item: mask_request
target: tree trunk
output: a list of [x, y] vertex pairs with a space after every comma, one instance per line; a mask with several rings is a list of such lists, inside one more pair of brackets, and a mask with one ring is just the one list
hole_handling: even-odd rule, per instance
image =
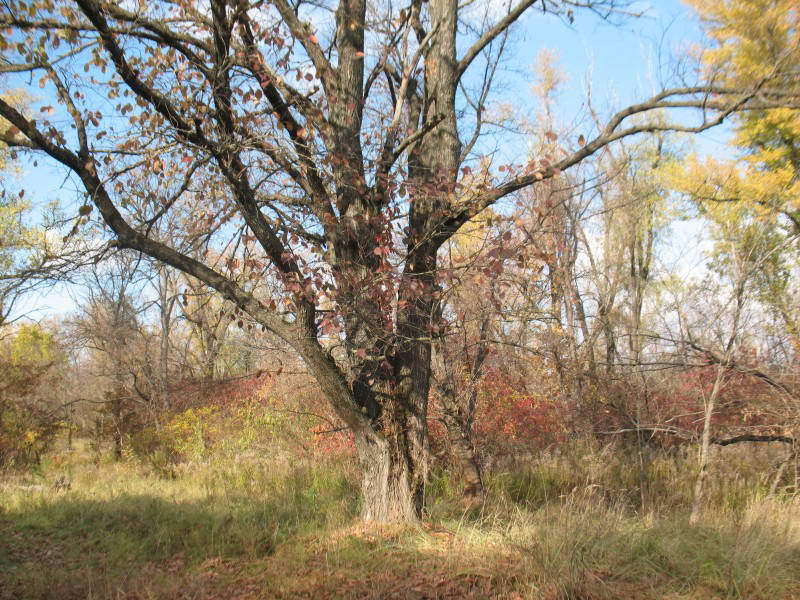
[[427, 373], [423, 364], [418, 370], [426, 378], [412, 377], [413, 373], [403, 373], [394, 384], [387, 380], [369, 384], [357, 380], [355, 389], [347, 382], [329, 354], [323, 350], [316, 339], [306, 336], [296, 341], [296, 347], [336, 412], [354, 434], [362, 476], [362, 517], [364, 521], [381, 522], [413, 522], [421, 519], [427, 473]]
[[698, 521], [702, 510], [705, 490], [704, 486], [708, 471], [711, 440], [712, 419], [714, 414], [716, 402], [718, 395], [722, 385], [724, 372], [723, 367], [719, 366], [717, 371], [717, 375], [711, 392], [707, 400], [705, 407], [703, 432], [701, 440], [701, 444], [699, 462], [699, 469], [694, 489], [692, 508], [689, 521], [694, 524]]
[[771, 484], [768, 497], [773, 497], [776, 495], [778, 488], [790, 462], [795, 458], [794, 446], [792, 446], [787, 457], [780, 464]]
[[356, 433], [356, 442], [362, 474], [362, 517], [364, 521], [379, 522], [413, 522], [421, 519], [424, 501], [424, 491], [427, 478], [427, 421], [420, 417], [426, 408], [415, 405], [410, 398], [403, 399], [394, 397], [392, 402], [383, 405], [380, 418], [371, 422], [369, 426]]
[[703, 503], [704, 485], [707, 475], [709, 460], [709, 450], [711, 442], [711, 436], [712, 420], [719, 395], [721, 391], [728, 363], [732, 360], [736, 341], [738, 336], [740, 321], [745, 300], [745, 285], [748, 278], [740, 274], [735, 289], [735, 296], [736, 303], [730, 335], [725, 348], [723, 358], [717, 365], [716, 375], [713, 387], [705, 405], [704, 425], [700, 455], [700, 467], [695, 486], [693, 503], [690, 518], [690, 523], [698, 522]]
[[161, 266], [158, 273], [159, 283], [159, 291], [161, 335], [160, 343], [159, 362], [159, 398], [162, 410], [167, 410], [169, 407], [169, 396], [168, 392], [169, 376], [169, 362], [170, 338], [172, 323], [172, 312], [175, 298], [169, 298], [169, 276], [165, 266]]
[[362, 436], [357, 442], [357, 446], [362, 474], [362, 520], [369, 522], [412, 522], [421, 518], [423, 505], [424, 479], [418, 476], [420, 470], [424, 468], [425, 456], [414, 449], [415, 444], [409, 444], [406, 435], [401, 434], [390, 438], [371, 435]]
[[114, 461], [121, 461], [123, 454], [122, 442], [121, 405], [121, 400], [114, 400], [114, 407], [113, 439], [114, 445]]
[[484, 490], [480, 465], [475, 454], [474, 446], [471, 437], [470, 432], [465, 430], [464, 421], [458, 414], [453, 412], [458, 407], [450, 406], [444, 401], [444, 412], [442, 420], [446, 428], [451, 446], [461, 468], [464, 485], [462, 493], [464, 500], [471, 503], [480, 501], [484, 495]]

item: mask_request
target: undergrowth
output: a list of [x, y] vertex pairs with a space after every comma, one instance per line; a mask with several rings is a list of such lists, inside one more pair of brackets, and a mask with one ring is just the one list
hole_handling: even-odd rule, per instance
[[766, 498], [766, 479], [745, 464], [736, 478], [719, 473], [712, 477], [706, 513], [699, 525], [687, 524], [693, 471], [691, 457], [652, 456], [645, 465], [635, 456], [611, 447], [576, 447], [557, 456], [539, 457], [487, 474], [487, 501], [480, 507], [465, 507], [459, 500], [459, 483], [445, 470], [434, 471], [427, 491], [425, 520], [417, 526], [378, 528], [359, 523], [358, 474], [351, 458], [319, 457], [297, 460], [224, 456], [182, 466], [173, 477], [163, 477], [134, 461], [94, 463], [84, 449], [47, 456], [39, 473], [5, 478], [0, 482], [0, 599], [57, 598], [456, 598], [788, 598], [800, 596], [800, 503], [787, 497]]

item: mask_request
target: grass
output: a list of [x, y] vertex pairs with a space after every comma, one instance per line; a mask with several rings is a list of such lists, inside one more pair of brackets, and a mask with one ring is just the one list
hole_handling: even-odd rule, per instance
[[[565, 457], [545, 458], [488, 477], [489, 499], [483, 508], [465, 511], [457, 499], [458, 487], [444, 471], [435, 474], [428, 491], [428, 515], [421, 525], [376, 528], [358, 522], [357, 474], [350, 460], [333, 458], [291, 462], [215, 459], [182, 468], [175, 479], [159, 478], [133, 461], [94, 464], [83, 450], [53, 455], [38, 474], [4, 478], [0, 484], [0, 599], [215, 598], [385, 598], [678, 599], [724, 598], [773, 599], [800, 597], [800, 502], [765, 498], [761, 478], [717, 477], [709, 495], [710, 508], [700, 524], [689, 527], [687, 489], [691, 488], [691, 471], [680, 459], [658, 458], [647, 466], [647, 490], [640, 492], [632, 458], [611, 449], [582, 448]], [[52, 484], [64, 475], [71, 479], [70, 490], [57, 490]]]

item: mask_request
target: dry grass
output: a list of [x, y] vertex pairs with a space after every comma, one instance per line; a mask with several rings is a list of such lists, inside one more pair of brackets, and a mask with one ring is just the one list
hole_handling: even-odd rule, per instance
[[[0, 487], [0, 595], [1, 599], [214, 598], [523, 598], [541, 599], [670, 598], [800, 598], [800, 503], [787, 499], [765, 499], [760, 479], [718, 482], [711, 492], [711, 506], [700, 526], [688, 526], [686, 494], [692, 471], [675, 459], [662, 458], [648, 466], [648, 489], [641, 493], [629, 458], [615, 450], [583, 448], [566, 457], [543, 459], [490, 476], [488, 502], [482, 509], [465, 512], [456, 499], [456, 485], [441, 472], [430, 485], [429, 516], [420, 526], [374, 528], [357, 522], [358, 500], [352, 464], [334, 459], [296, 464], [222, 460], [185, 467], [176, 479], [160, 479], [133, 462], [93, 464], [84, 452], [52, 456], [39, 475], [4, 479]], [[57, 489], [52, 484], [64, 476], [72, 482], [69, 490]]]

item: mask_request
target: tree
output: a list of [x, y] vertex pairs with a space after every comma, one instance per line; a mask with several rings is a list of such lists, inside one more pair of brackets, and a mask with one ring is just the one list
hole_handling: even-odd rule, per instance
[[186, 299], [181, 307], [182, 313], [190, 328], [190, 350], [196, 357], [194, 361], [198, 364], [198, 370], [201, 378], [210, 381], [214, 380], [219, 377], [222, 371], [222, 367], [220, 359], [228, 334], [229, 327], [231, 322], [229, 316], [233, 310], [229, 306], [226, 312], [223, 302], [215, 295], [208, 292], [201, 282], [187, 278], [185, 295]]
[[25, 225], [23, 217], [28, 207], [16, 198], [7, 198], [4, 193], [4, 197], [0, 198], [0, 326], [8, 319], [15, 302], [19, 296], [18, 292], [21, 282], [14, 277], [17, 271], [19, 256], [29, 244], [35, 243], [36, 234]]
[[58, 433], [64, 428], [62, 404], [59, 400], [59, 385], [64, 378], [65, 353], [53, 334], [37, 324], [6, 326], [8, 327], [0, 341], [0, 366], [3, 376], [0, 386], [0, 469], [25, 467], [38, 463], [41, 456], [53, 443]]
[[485, 277], [486, 272], [496, 274], [505, 260], [496, 252], [502, 244], [493, 243], [490, 238], [498, 233], [491, 227], [492, 211], [486, 211], [486, 220], [473, 220], [451, 239], [445, 250], [439, 274], [441, 278], [447, 280], [447, 291], [441, 295], [439, 320], [445, 332], [435, 340], [432, 376], [440, 407], [440, 420], [446, 432], [448, 448], [456, 460], [464, 480], [463, 497], [468, 504], [479, 502], [485, 497], [480, 461], [475, 449], [474, 428], [477, 407], [478, 387], [490, 349], [493, 324], [498, 319], [496, 276]]
[[[14, 159], [14, 153], [7, 145], [0, 142], [0, 177], [4, 188], [0, 198], [0, 327], [6, 322], [19, 295], [21, 281], [15, 277], [25, 258], [26, 251], [36, 246], [39, 233], [25, 222], [30, 208], [21, 196], [7, 194], [7, 177], [17, 169]], [[20, 110], [27, 104], [26, 99], [21, 92], [3, 94], [5, 100]], [[9, 125], [4, 119], [0, 119], [0, 129], [5, 130]]]
[[[582, 9], [609, 16], [622, 4], [613, 0], [514, 3], [496, 21], [487, 3], [484, 18], [464, 29], [458, 27], [476, 8], [462, 7], [455, 0], [411, 0], [407, 7], [347, 0], [322, 5], [214, 0], [201, 6], [191, 0], [140, 2], [135, 8], [102, 0], [8, 1], [0, 23], [4, 27], [0, 43], [8, 61], [2, 71], [35, 73], [39, 85], [51, 91], [58, 108], [45, 107], [45, 118], [33, 120], [0, 99], [0, 114], [13, 125], [2, 137], [8, 143], [43, 154], [69, 170], [85, 191], [87, 216], [96, 207], [116, 246], [138, 251], [197, 278], [298, 352], [338, 415], [353, 432], [363, 472], [363, 518], [384, 521], [413, 520], [421, 514], [426, 476], [428, 402], [433, 339], [440, 334], [437, 277], [439, 249], [458, 229], [486, 209], [518, 191], [558, 175], [616, 140], [651, 130], [703, 131], [740, 109], [773, 106], [787, 101], [782, 91], [758, 84], [744, 89], [723, 88], [703, 82], [662, 91], [644, 102], [621, 109], [596, 131], [560, 142], [557, 155], [531, 164], [494, 166], [479, 185], [462, 192], [460, 182], [478, 150], [496, 63], [507, 46], [510, 28], [527, 9], [553, 13], [570, 21]], [[267, 297], [205, 260], [181, 251], [180, 240], [201, 230], [222, 235], [242, 229], [240, 248], [258, 249], [262, 277], [273, 280], [281, 293]], [[178, 207], [191, 212], [180, 237], [166, 241], [149, 235], [154, 222]], [[704, 108], [703, 119], [697, 124], [629, 119], [658, 108]], [[147, 203], [128, 203], [127, 181], [135, 175], [149, 187]], [[337, 340], [342, 353], [330, 353], [322, 338]], [[69, 127], [48, 116], [49, 109], [69, 119]]]
[[[699, 199], [711, 202], [728, 202], [739, 199], [753, 213], [785, 221], [788, 226], [800, 232], [800, 207], [797, 202], [800, 185], [797, 175], [800, 168], [800, 115], [797, 103], [789, 103], [786, 107], [757, 110], [737, 115], [733, 146], [741, 151], [738, 161], [709, 166], [716, 169], [699, 179]], [[716, 44], [701, 55], [706, 69], [716, 72], [721, 83], [733, 87], [761, 82], [778, 87], [787, 95], [795, 94], [799, 84], [796, 67], [800, 54], [800, 14], [795, 3], [790, 0], [743, 0], [736, 2], [720, 0], [691, 0], [706, 28], [708, 35]], [[741, 168], [741, 178], [730, 170], [735, 165]], [[713, 190], [714, 183], [721, 189]]]
[[155, 421], [158, 410], [163, 408], [159, 394], [161, 386], [158, 355], [152, 357], [148, 335], [140, 320], [144, 302], [137, 298], [144, 276], [140, 267], [142, 261], [128, 253], [119, 253], [113, 260], [106, 263], [104, 271], [92, 273], [86, 276], [85, 293], [80, 312], [70, 323], [73, 338], [90, 353], [94, 374], [102, 383], [94, 398], [87, 398], [87, 393], [82, 394], [81, 400], [88, 400], [100, 406], [102, 417], [108, 422], [107, 433], [113, 443], [114, 455], [117, 460], [122, 458], [124, 439], [137, 421]]
[[[689, 287], [689, 293], [673, 306], [677, 316], [674, 321], [681, 333], [673, 338], [688, 368], [688, 381], [694, 380], [694, 392], [702, 404], [702, 428], [699, 437], [698, 473], [695, 482], [690, 522], [699, 520], [704, 505], [705, 485], [711, 463], [710, 450], [712, 444], [728, 445], [740, 441], [786, 441], [783, 435], [743, 435], [721, 439], [714, 430], [725, 409], [738, 413], [735, 420], [740, 429], [745, 423], [747, 414], [755, 425], [776, 426], [772, 418], [765, 423], [754, 417], [768, 413], [770, 409], [766, 403], [765, 391], [778, 396], [778, 403], [786, 407], [793, 405], [783, 416], [795, 411], [796, 402], [793, 391], [765, 364], [760, 365], [747, 355], [750, 332], [760, 329], [754, 321], [760, 312], [753, 307], [759, 274], [770, 261], [776, 249], [757, 244], [748, 246], [741, 243], [742, 233], [737, 223], [727, 222], [715, 226], [717, 243], [727, 247], [724, 261], [715, 265], [717, 280], [711, 278]], [[758, 382], [764, 388], [756, 401], [747, 397], [747, 393]], [[785, 419], [780, 425], [791, 426], [791, 419]], [[691, 419], [695, 425], [701, 421], [694, 414]], [[680, 423], [681, 418], [670, 418], [673, 424]]]
[[[738, 251], [743, 252], [759, 237], [783, 251], [775, 253], [759, 275], [760, 282], [757, 291], [762, 301], [777, 314], [797, 346], [800, 342], [800, 316], [792, 299], [793, 291], [789, 274], [793, 264], [797, 266], [796, 245], [789, 242], [800, 233], [800, 110], [795, 105], [777, 109], [759, 110], [736, 116], [731, 147], [737, 156], [730, 160], [690, 158], [685, 164], [674, 165], [670, 173], [672, 186], [696, 202], [705, 217], [718, 224], [736, 221], [748, 225], [738, 239], [743, 245]], [[724, 2], [717, 0], [692, 0], [691, 4], [695, 7], [715, 45], [702, 55], [706, 68], [716, 71], [722, 84], [733, 86], [767, 80], [792, 95], [798, 88], [796, 65], [800, 55], [799, 18], [796, 3], [783, 0], [744, 0], [740, 2]]]
[[[729, 160], [692, 158], [684, 164], [672, 165], [668, 173], [671, 186], [695, 203], [701, 215], [712, 227], [714, 243], [713, 266], [720, 275], [741, 271], [742, 257], [748, 257], [751, 264], [748, 284], [751, 292], [768, 314], [774, 315], [777, 325], [764, 330], [781, 330], [786, 333], [780, 344], [784, 349], [778, 362], [788, 370], [796, 359], [800, 345], [800, 314], [796, 303], [798, 257], [800, 230], [800, 207], [797, 200], [800, 189], [800, 112], [796, 104], [778, 109], [759, 110], [735, 116], [735, 133], [730, 144], [735, 156]], [[715, 45], [701, 55], [707, 68], [716, 71], [722, 84], [733, 86], [756, 81], [772, 81], [790, 95], [798, 89], [796, 67], [800, 52], [799, 14], [795, 3], [778, 0], [744, 0], [740, 2], [694, 0], [690, 3], [695, 7]], [[775, 372], [762, 368], [760, 372], [782, 396], [788, 413], [781, 418], [787, 425], [794, 420], [790, 412], [796, 410], [796, 397]]]

